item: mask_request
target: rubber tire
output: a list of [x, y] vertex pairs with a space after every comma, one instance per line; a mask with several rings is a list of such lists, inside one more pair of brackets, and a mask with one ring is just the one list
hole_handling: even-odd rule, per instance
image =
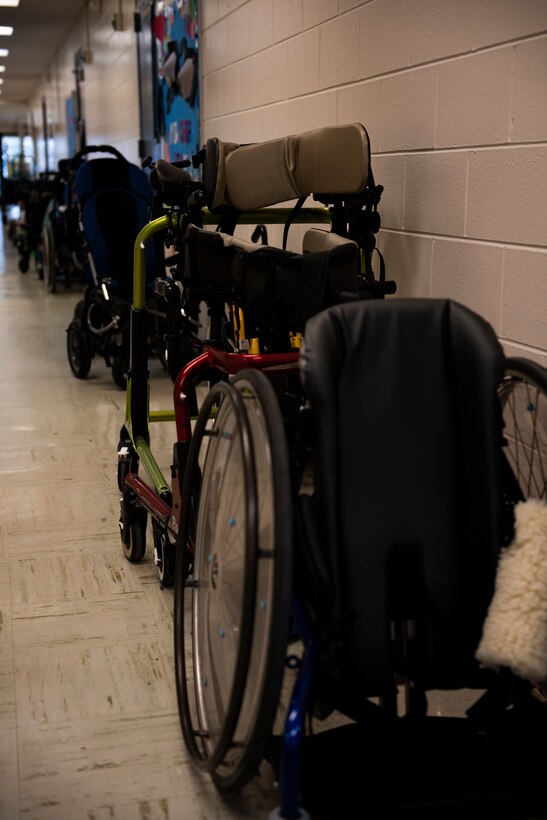
[[127, 390], [127, 383], [129, 367], [129, 363], [126, 355], [122, 353], [113, 357], [111, 367], [113, 382], [122, 390]]
[[85, 308], [85, 304], [82, 299], [76, 306], [73, 319], [67, 329], [67, 355], [71, 369], [76, 378], [83, 379], [87, 376], [91, 368], [92, 356], [91, 342], [88, 332], [83, 326], [81, 317]]
[[[233, 386], [242, 393], [250, 422], [258, 492], [259, 552], [254, 631], [249, 669], [258, 670], [247, 686], [241, 709], [240, 721], [235, 731], [235, 741], [222, 762], [212, 773], [212, 778], [218, 789], [230, 791], [241, 788], [254, 776], [265, 754], [280, 698], [291, 621], [293, 528], [290, 469], [286, 437], [278, 400], [269, 379], [260, 370], [244, 369], [233, 379]], [[266, 523], [271, 520], [273, 524], [268, 538]], [[270, 619], [263, 624], [267, 613]]]
[[[262, 373], [249, 369], [238, 375], [232, 386], [243, 398], [247, 425], [251, 436], [251, 448], [257, 495], [249, 501], [257, 506], [259, 541], [252, 562], [255, 566], [254, 597], [241, 619], [241, 625], [245, 626], [245, 618], [252, 618], [253, 635], [239, 699], [237, 719], [226, 733], [226, 721], [219, 732], [224, 741], [211, 751], [203, 740], [196, 740], [196, 728], [190, 714], [190, 690], [194, 688], [194, 698], [199, 698], [193, 679], [185, 680], [184, 635], [184, 599], [192, 580], [186, 585], [180, 542], [178, 547], [175, 586], [175, 642], [177, 686], [181, 724], [187, 746], [196, 764], [208, 771], [219, 790], [230, 791], [241, 788], [255, 773], [264, 755], [279, 700], [290, 621], [292, 533], [289, 462], [283, 425], [277, 399], [268, 379]], [[184, 483], [183, 498], [190, 498], [196, 457], [201, 445], [203, 414], [207, 414], [211, 395], [221, 389], [218, 384], [207, 397], [197, 422]], [[181, 536], [185, 545], [191, 512], [185, 509], [182, 517]], [[198, 587], [202, 584], [199, 568], [199, 506], [195, 562], [198, 567]], [[210, 475], [217, 476], [213, 453], [213, 465], [203, 467], [204, 486]], [[191, 623], [198, 632], [200, 619], [199, 601]], [[268, 534], [267, 521], [274, 522]], [[249, 671], [258, 668], [258, 673], [252, 676]], [[219, 510], [222, 505], [219, 491]], [[215, 653], [211, 650], [214, 665]]]
[[[161, 587], [173, 587], [175, 576], [175, 564], [176, 550], [175, 545], [171, 543], [168, 535], [164, 527], [159, 524], [155, 519], [152, 519], [152, 527], [155, 555], [155, 562]], [[158, 557], [158, 562], [156, 562], [156, 552]]]
[[[254, 475], [251, 438], [243, 401], [238, 391], [225, 381], [216, 385], [206, 396], [195, 426], [183, 482], [182, 498], [190, 498], [194, 493], [193, 483], [200, 471], [203, 443], [207, 441], [193, 557], [189, 556], [187, 546], [191, 518], [187, 504], [183, 508], [178, 538], [175, 574], [175, 657], [177, 694], [182, 732], [189, 754], [199, 768], [211, 771], [222, 761], [230, 746], [242, 703], [251, 647], [256, 578], [257, 527], [256, 480]], [[209, 595], [210, 609], [218, 619], [223, 606], [230, 610], [225, 629], [217, 630], [212, 642], [202, 638], [202, 632], [208, 630], [209, 621], [196, 622], [196, 611], [204, 608], [201, 603]], [[222, 723], [211, 732], [206, 727], [209, 698], [217, 702], [222, 713]], [[233, 547], [235, 555], [230, 572], [224, 573], [224, 557]], [[222, 674], [211, 678], [212, 686], [208, 688], [209, 672], [219, 665]], [[219, 516], [226, 497], [230, 506], [228, 516]], [[228, 576], [228, 587], [235, 595], [225, 596], [224, 578]], [[187, 647], [192, 656], [191, 667], [187, 676]], [[192, 614], [189, 620], [185, 616], [188, 600]], [[236, 487], [237, 498], [230, 498], [231, 487]], [[218, 407], [211, 432], [208, 425]], [[192, 560], [192, 575], [188, 578], [188, 563]], [[214, 530], [206, 537], [208, 524]], [[234, 474], [235, 463], [240, 471]], [[186, 647], [186, 635], [191, 646]]]
[[126, 515], [122, 512], [120, 519], [120, 526], [123, 522], [124, 527], [120, 527], [120, 533], [124, 554], [127, 560], [133, 563], [139, 563], [143, 558], [146, 551], [146, 542], [147, 514], [145, 510], [136, 515]]

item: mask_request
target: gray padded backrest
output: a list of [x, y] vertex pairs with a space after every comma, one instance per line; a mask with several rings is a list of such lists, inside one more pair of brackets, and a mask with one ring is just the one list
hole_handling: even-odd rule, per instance
[[209, 139], [206, 150], [215, 160], [208, 167], [209, 179], [205, 181], [211, 209], [226, 205], [241, 211], [249, 211], [313, 194], [358, 194], [368, 185], [370, 170], [370, 145], [366, 129], [358, 123], [327, 127], [260, 143], [242, 146]]

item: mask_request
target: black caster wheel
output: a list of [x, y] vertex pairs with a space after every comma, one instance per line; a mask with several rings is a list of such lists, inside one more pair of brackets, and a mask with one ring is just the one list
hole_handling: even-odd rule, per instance
[[170, 587], [174, 585], [175, 569], [175, 554], [176, 546], [170, 539], [169, 534], [165, 528], [155, 520], [152, 520], [152, 527], [154, 546], [154, 562], [156, 566], [160, 583], [162, 587]]
[[119, 522], [120, 532], [120, 536], [125, 557], [132, 563], [136, 563], [142, 560], [146, 551], [146, 542], [147, 512], [138, 503], [133, 495], [126, 492], [122, 498], [120, 504], [121, 509]]
[[122, 390], [126, 390], [129, 367], [128, 357], [122, 353], [113, 357], [111, 366], [112, 372], [112, 377], [116, 385]]
[[136, 473], [138, 470], [138, 465], [139, 461], [130, 438], [125, 428], [122, 428], [117, 449], [117, 481], [118, 487], [121, 493], [125, 492], [127, 488], [125, 482], [126, 478], [129, 473]]
[[85, 304], [83, 300], [76, 305], [73, 319], [70, 323], [67, 329], [67, 354], [70, 367], [74, 375], [80, 379], [84, 379], [90, 371], [92, 359], [92, 353], [91, 342], [88, 331], [83, 324], [83, 317], [85, 309]]

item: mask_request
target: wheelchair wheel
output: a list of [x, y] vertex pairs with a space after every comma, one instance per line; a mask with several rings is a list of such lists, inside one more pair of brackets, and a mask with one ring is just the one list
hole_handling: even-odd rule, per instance
[[85, 303], [82, 299], [76, 306], [74, 313], [74, 317], [67, 329], [67, 351], [69, 363], [72, 371], [77, 378], [83, 379], [88, 375], [91, 366], [92, 356], [91, 343], [87, 329], [84, 326], [84, 321], [83, 317], [85, 309]]
[[120, 389], [125, 390], [127, 389], [127, 382], [129, 367], [129, 360], [127, 355], [123, 352], [122, 352], [115, 355], [112, 359], [112, 363], [111, 368], [113, 381]]
[[[202, 463], [202, 479], [192, 557], [181, 546], [188, 542], [190, 512], [183, 510], [175, 579], [175, 651], [179, 710], [184, 740], [196, 764], [208, 771], [220, 789], [238, 789], [253, 776], [264, 754], [279, 698], [290, 614], [291, 574], [291, 523], [288, 461], [283, 426], [275, 395], [264, 374], [247, 370], [231, 384], [219, 383], [209, 392], [198, 418], [183, 486], [183, 498], [188, 498], [192, 480]], [[209, 422], [220, 399], [220, 406], [211, 430]]]
[[507, 442], [506, 457], [518, 485], [516, 501], [532, 498], [547, 500], [547, 370], [534, 362], [526, 359], [508, 358], [506, 362], [505, 376], [500, 388], [504, 422], [504, 434]]

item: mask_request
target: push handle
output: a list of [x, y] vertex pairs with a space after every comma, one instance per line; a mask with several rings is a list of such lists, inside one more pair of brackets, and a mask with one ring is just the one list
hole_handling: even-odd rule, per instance
[[90, 153], [109, 153], [126, 162], [127, 160], [115, 147], [107, 145], [91, 145], [85, 147], [76, 153], [70, 160], [68, 164], [68, 169], [71, 170], [75, 167], [80, 159]]

